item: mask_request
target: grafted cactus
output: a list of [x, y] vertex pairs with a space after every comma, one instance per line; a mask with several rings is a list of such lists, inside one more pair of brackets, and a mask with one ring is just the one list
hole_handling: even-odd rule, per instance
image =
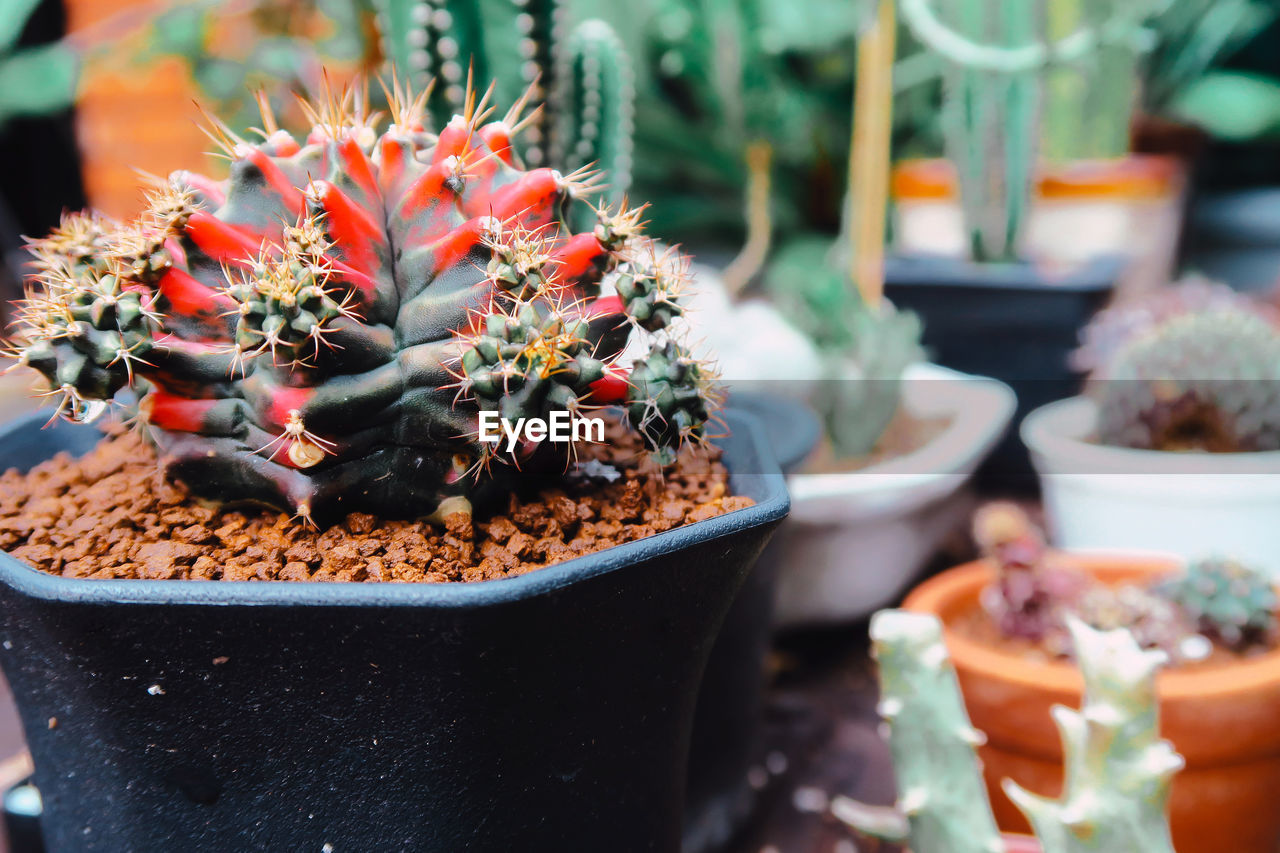
[[[218, 125], [214, 134], [231, 164], [229, 180], [220, 184], [184, 171], [171, 176], [138, 222], [121, 227], [92, 216], [71, 216], [53, 235], [32, 245], [38, 269], [10, 353], [46, 376], [65, 416], [90, 420], [126, 385], [138, 391], [140, 420], [155, 438], [168, 472], [202, 494], [226, 501], [258, 501], [290, 509], [306, 519], [359, 510], [397, 517], [465, 510], [515, 469], [488, 470], [496, 455], [526, 470], [555, 455], [551, 445], [515, 448], [514, 459], [480, 440], [478, 412], [537, 417], [611, 403], [637, 405], [638, 389], [653, 386], [653, 366], [640, 362], [633, 381], [613, 362], [631, 336], [660, 328], [653, 304], [634, 295], [636, 276], [663, 283], [663, 310], [677, 315], [683, 263], [677, 255], [658, 255], [644, 236], [639, 210], [598, 209], [595, 229], [575, 234], [565, 222], [591, 187], [591, 175], [520, 167], [511, 136], [521, 124], [520, 104], [499, 121], [475, 94], [438, 134], [428, 130], [423, 96], [391, 91], [392, 123], [381, 131], [350, 91], [308, 107], [314, 128], [301, 142], [278, 128], [265, 108], [263, 140], [252, 144]], [[637, 426], [658, 456], [669, 460], [678, 445], [702, 439], [706, 412], [682, 397], [676, 407], [657, 388]], [[694, 364], [678, 343], [661, 333], [655, 338], [673, 363]], [[711, 395], [705, 379], [690, 394]]]
[[[1171, 779], [1184, 764], [1180, 755], [1158, 735], [1158, 709], [1155, 679], [1164, 654], [1140, 649], [1127, 630], [1098, 632], [1076, 619], [1068, 624], [1085, 682], [1084, 706], [1079, 712], [1058, 705], [1052, 710], [1063, 737], [1066, 775], [1063, 798], [1057, 801], [1032, 794], [1006, 778], [1001, 786], [1027, 816], [1045, 853], [1172, 853], [1166, 809]], [[974, 748], [984, 737], [969, 724], [954, 670], [942, 640], [941, 622], [932, 615], [890, 610], [875, 614], [870, 628], [880, 671], [882, 716], [886, 719], [900, 795], [896, 809], [887, 811], [838, 797], [831, 803], [834, 814], [860, 832], [905, 843], [915, 853], [1002, 853], [1006, 849], [995, 827]]]
[[1167, 805], [1172, 778], [1185, 764], [1169, 742], [1159, 738], [1156, 673], [1166, 658], [1162, 652], [1140, 649], [1128, 631], [1098, 632], [1073, 619], [1070, 628], [1085, 684], [1084, 704], [1079, 711], [1057, 706], [1052, 711], [1062, 737], [1066, 772], [1062, 798], [1055, 800], [1033, 794], [1010, 780], [1003, 780], [1002, 789], [1030, 821], [1045, 853], [1099, 853], [1124, 850], [1136, 853], [1173, 853], [1167, 817]]
[[603, 173], [611, 201], [617, 202], [630, 185], [635, 92], [632, 67], [621, 41], [606, 22], [592, 18], [572, 27], [559, 0], [374, 0], [384, 54], [411, 85], [424, 86], [432, 78], [441, 81], [428, 99], [428, 107], [442, 122], [463, 107], [468, 74], [493, 81], [499, 102], [512, 102], [527, 90], [532, 111], [523, 141], [525, 159], [532, 165], [552, 165], [568, 172], [589, 165]]

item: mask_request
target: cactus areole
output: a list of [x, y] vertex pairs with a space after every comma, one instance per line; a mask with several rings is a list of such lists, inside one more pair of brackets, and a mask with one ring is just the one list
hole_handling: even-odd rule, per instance
[[[306, 108], [313, 127], [302, 141], [280, 129], [264, 105], [262, 141], [248, 142], [215, 122], [211, 132], [231, 166], [228, 180], [219, 183], [188, 172], [175, 173], [153, 192], [139, 221], [120, 226], [93, 215], [70, 215], [52, 235], [30, 243], [37, 265], [8, 354], [43, 374], [63, 416], [84, 422], [98, 416], [121, 389], [132, 388], [139, 400], [137, 421], [157, 443], [167, 473], [204, 497], [276, 505], [309, 520], [359, 510], [397, 518], [470, 511], [471, 503], [556, 453], [550, 445], [506, 447], [479, 440], [478, 414], [489, 410], [513, 421], [617, 403], [661, 461], [703, 434], [714, 396], [708, 371], [663, 330], [677, 313], [685, 265], [675, 252], [660, 253], [643, 235], [639, 209], [598, 209], [594, 230], [574, 234], [566, 223], [593, 186], [592, 174], [521, 168], [512, 140], [528, 120], [521, 100], [502, 120], [492, 120], [487, 97], [468, 96], [466, 108], [437, 133], [426, 127], [424, 97], [393, 87], [389, 127], [365, 112], [353, 92], [329, 93]], [[633, 333], [653, 337], [651, 352], [626, 371], [614, 362]]]

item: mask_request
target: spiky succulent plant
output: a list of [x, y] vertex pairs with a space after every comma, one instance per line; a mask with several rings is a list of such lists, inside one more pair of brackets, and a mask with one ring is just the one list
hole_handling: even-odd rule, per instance
[[[522, 169], [511, 142], [524, 123], [521, 101], [502, 120], [489, 120], [488, 97], [468, 96], [463, 111], [436, 133], [429, 129], [422, 95], [391, 91], [392, 122], [383, 130], [349, 89], [307, 107], [314, 127], [302, 141], [279, 129], [264, 107], [262, 141], [248, 142], [216, 123], [213, 133], [230, 163], [230, 178], [221, 184], [188, 172], [175, 173], [152, 196], [140, 220], [121, 226], [90, 215], [70, 216], [54, 234], [31, 244], [38, 268], [9, 351], [45, 376], [61, 413], [75, 420], [91, 420], [127, 385], [139, 394], [139, 420], [156, 440], [166, 471], [203, 495], [226, 501], [257, 501], [289, 509], [308, 519], [360, 510], [398, 517], [464, 510], [511, 475], [556, 455], [553, 444], [517, 448], [513, 459], [478, 435], [479, 412], [489, 410], [516, 419], [624, 402], [656, 455], [668, 460], [679, 446], [702, 438], [712, 392], [709, 372], [661, 330], [655, 337], [662, 354], [638, 362], [631, 377], [614, 361], [633, 333], [647, 335], [677, 313], [684, 265], [677, 255], [658, 253], [644, 236], [639, 210], [599, 208], [594, 230], [574, 234], [565, 221], [592, 185], [590, 174]], [[490, 467], [496, 458], [519, 466]]]
[[1184, 572], [1159, 584], [1154, 591], [1185, 612], [1202, 634], [1232, 649], [1242, 650], [1254, 645], [1275, 642], [1280, 625], [1276, 616], [1277, 596], [1271, 582], [1264, 574], [1236, 560], [1225, 558], [1208, 558], [1192, 562]]
[[1091, 377], [1091, 394], [1098, 406], [1097, 436], [1103, 444], [1153, 450], [1229, 452], [1280, 450], [1280, 328], [1259, 313], [1235, 305], [1176, 316], [1137, 336], [1119, 349], [1109, 363]]
[[[1166, 810], [1172, 778], [1184, 765], [1183, 758], [1159, 734], [1156, 673], [1165, 656], [1141, 649], [1126, 630], [1100, 632], [1072, 619], [1068, 628], [1085, 683], [1083, 708], [1076, 710], [1057, 705], [1051, 710], [1062, 736], [1065, 774], [1062, 797], [1053, 800], [1030, 792], [1006, 778], [1001, 787], [1030, 822], [1045, 853], [1173, 853]], [[899, 793], [895, 808], [870, 807], [841, 796], [832, 800], [832, 814], [862, 833], [906, 843], [914, 853], [1002, 853], [1006, 848], [996, 828], [974, 748], [986, 742], [983, 734], [972, 727], [965, 710], [957, 678], [943, 641], [941, 622], [933, 615], [890, 610], [875, 614], [870, 627], [879, 668], [882, 698], [878, 708], [887, 725]]]

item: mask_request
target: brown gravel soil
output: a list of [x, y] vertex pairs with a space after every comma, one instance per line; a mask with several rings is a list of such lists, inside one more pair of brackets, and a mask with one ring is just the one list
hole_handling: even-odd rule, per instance
[[[965, 637], [981, 644], [1014, 654], [1026, 660], [1041, 663], [1065, 661], [1033, 640], [1004, 636], [997, 626], [979, 605], [960, 613], [948, 626]], [[1214, 643], [1210, 655], [1202, 660], [1176, 662], [1167, 667], [1188, 671], [1211, 669], [1227, 666], [1271, 652], [1274, 647], [1259, 645], [1239, 651]]]
[[871, 452], [857, 457], [838, 458], [830, 442], [824, 439], [805, 465], [804, 473], [841, 473], [862, 470], [916, 451], [925, 446], [944, 431], [953, 422], [951, 417], [920, 418], [900, 407]]
[[457, 582], [509, 577], [752, 505], [750, 498], [728, 495], [728, 475], [717, 450], [685, 451], [674, 467], [661, 472], [646, 461], [633, 435], [616, 429], [606, 443], [580, 448], [580, 461], [593, 459], [611, 466], [619, 475], [611, 483], [605, 477], [570, 475], [529, 496], [511, 495], [505, 512], [476, 518], [454, 513], [439, 527], [424, 521], [387, 521], [357, 512], [325, 530], [312, 529], [278, 511], [219, 509], [195, 499], [159, 474], [153, 449], [137, 433], [118, 431], [108, 434], [93, 451], [78, 460], [62, 454], [22, 475], [12, 469], [0, 477], [0, 548], [40, 570], [69, 577], [228, 580]]

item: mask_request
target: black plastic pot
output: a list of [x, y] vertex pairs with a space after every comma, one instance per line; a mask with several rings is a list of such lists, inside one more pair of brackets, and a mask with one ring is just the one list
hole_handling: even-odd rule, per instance
[[[355, 850], [508, 851], [675, 850], [679, 848], [687, 752], [695, 698], [710, 646], [738, 587], [789, 505], [784, 481], [753, 418], [730, 411], [731, 437], [723, 441], [735, 491], [755, 498], [756, 506], [519, 577], [474, 584], [329, 584], [82, 580], [50, 576], [0, 555], [0, 657], [19, 706], [44, 804], [43, 831], [51, 851]], [[88, 432], [65, 426], [42, 432], [29, 420], [0, 435], [0, 468], [29, 466], [63, 448], [82, 452], [93, 441]]]
[[[1043, 404], [1076, 394], [1082, 378], [1069, 367], [1068, 354], [1079, 345], [1079, 331], [1107, 300], [1125, 264], [1122, 258], [1100, 258], [1063, 277], [1048, 278], [1029, 263], [981, 264], [936, 257], [890, 257], [886, 264], [885, 294], [896, 306], [916, 312], [924, 322], [923, 341], [931, 360], [948, 368], [1000, 380], [1014, 388], [1018, 402], [1014, 423]], [[1008, 432], [975, 476], [981, 487], [996, 491], [1034, 492], [1037, 481], [1026, 450], [1013, 431]]]
[[[747, 780], [749, 771], [763, 759], [760, 741], [766, 673], [766, 658], [770, 648], [773, 606], [779, 563], [767, 546], [735, 598], [712, 650], [697, 701], [689, 760], [683, 853], [701, 853], [724, 846], [752, 811], [756, 793]], [[730, 391], [731, 405], [754, 414], [762, 422], [767, 439], [785, 474], [797, 468], [821, 438], [821, 426], [815, 414], [802, 403], [767, 392], [745, 390], [751, 382]]]
[[1189, 268], [1244, 292], [1265, 293], [1274, 289], [1280, 279], [1280, 186], [1252, 188], [1197, 197], [1192, 205], [1187, 230], [1186, 263]]

